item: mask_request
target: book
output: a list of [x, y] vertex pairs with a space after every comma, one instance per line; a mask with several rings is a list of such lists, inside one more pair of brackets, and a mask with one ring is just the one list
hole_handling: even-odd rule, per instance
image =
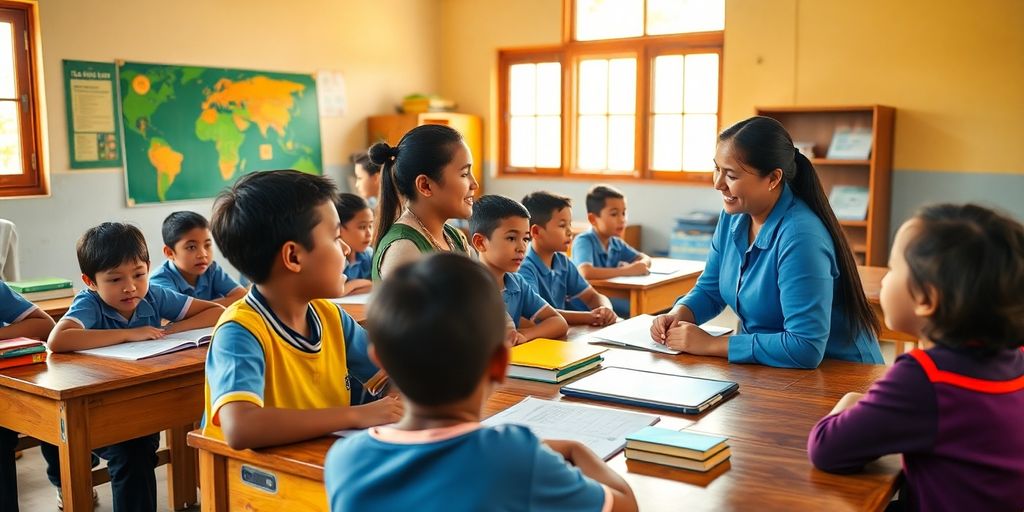
[[11, 358], [0, 359], [0, 369], [3, 369], [45, 362], [47, 358], [48, 353], [45, 351]]
[[827, 152], [827, 159], [848, 160], [866, 160], [870, 155], [872, 147], [872, 133], [870, 129], [858, 128], [840, 127], [835, 130]]
[[72, 284], [70, 280], [57, 278], [45, 278], [36, 280], [11, 282], [6, 283], [11, 289], [20, 294], [52, 290], [66, 288], [71, 288]]
[[653, 258], [649, 271], [651, 274], [662, 275], [669, 275], [679, 273], [684, 273], [689, 274], [703, 271], [705, 265], [704, 261], [687, 260], [666, 258]]
[[586, 360], [568, 367], [559, 369], [548, 369], [516, 365], [509, 365], [508, 376], [514, 378], [551, 383], [558, 383], [587, 372], [600, 366], [603, 361], [603, 357], [597, 356], [591, 359]]
[[869, 198], [869, 192], [868, 187], [844, 185], [834, 185], [829, 195], [829, 202], [837, 218], [841, 220], [866, 220]]
[[18, 350], [39, 346], [44, 346], [44, 342], [38, 340], [25, 337], [19, 337], [4, 340], [0, 340], [0, 357], [3, 357], [7, 352]]
[[[645, 313], [611, 325], [594, 332], [591, 336], [593, 339], [588, 342], [594, 344], [610, 344], [651, 351], [660, 353], [676, 355], [682, 352], [675, 350], [653, 340], [650, 331], [654, 316]], [[732, 332], [733, 329], [716, 326], [705, 323], [700, 326], [704, 331], [713, 336], [719, 336]]]
[[606, 367], [601, 370], [562, 387], [560, 391], [563, 395], [642, 407], [666, 410], [682, 414], [699, 414], [737, 392], [739, 385], [735, 382], [700, 378], [616, 367]]
[[647, 452], [642, 450], [633, 449], [627, 446], [625, 450], [625, 455], [627, 459], [637, 460], [694, 471], [704, 472], [709, 470], [728, 459], [731, 455], [730, 450], [726, 449], [719, 452], [715, 455], [706, 460], [702, 461], [677, 457], [656, 453]]
[[607, 460], [623, 449], [626, 443], [625, 436], [644, 427], [652, 425], [659, 421], [660, 417], [656, 415], [593, 406], [550, 401], [531, 397], [527, 397], [517, 404], [486, 419], [481, 424], [491, 427], [506, 424], [526, 425], [540, 439], [563, 439], [581, 442], [597, 454], [602, 460]]
[[9, 350], [0, 352], [0, 360], [13, 358], [36, 353], [45, 352], [46, 348], [45, 344], [39, 343], [39, 344], [27, 347]]
[[23, 293], [22, 297], [31, 302], [37, 302], [47, 300], [71, 297], [75, 295], [74, 289], [69, 287], [70, 288], [63, 288], [51, 290]]
[[674, 430], [652, 426], [640, 430], [626, 437], [626, 447], [647, 452], [702, 461], [727, 448], [727, 437], [714, 436]]
[[171, 353], [192, 348], [196, 348], [209, 343], [212, 338], [212, 328], [203, 328], [171, 334], [162, 339], [128, 342], [96, 348], [77, 351], [77, 353], [128, 360], [139, 360]]

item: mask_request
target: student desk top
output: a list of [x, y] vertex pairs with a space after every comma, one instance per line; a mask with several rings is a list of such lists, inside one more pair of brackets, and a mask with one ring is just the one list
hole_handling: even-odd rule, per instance
[[[704, 268], [704, 261], [671, 260], [670, 261], [687, 261], [688, 265], [682, 270], [672, 274], [650, 274], [646, 276], [633, 276], [626, 278], [616, 278], [612, 280], [591, 280], [591, 284], [598, 292], [611, 298], [624, 298], [630, 301], [630, 315], [654, 314], [671, 308], [677, 299], [692, 289]], [[654, 258], [654, 260], [669, 260], [668, 258]]]
[[[734, 365], [723, 359], [683, 355], [674, 356], [610, 348], [604, 366], [622, 366], [704, 377], [735, 380], [741, 384], [739, 394], [702, 414], [690, 416], [654, 411], [661, 416], [660, 426], [728, 436], [732, 459], [707, 473], [697, 473], [625, 459], [621, 452], [608, 463], [632, 485], [642, 510], [883, 510], [896, 488], [901, 465], [895, 455], [873, 462], [861, 474], [841, 476], [818, 471], [809, 463], [805, 448], [808, 434], [815, 422], [830, 411], [835, 402], [847, 391], [864, 391], [886, 371], [886, 367], [827, 360], [816, 370], [778, 369], [755, 365]], [[203, 511], [279, 509], [285, 502], [290, 511], [327, 510], [323, 482], [323, 465], [325, 454], [336, 438], [330, 437], [270, 449], [234, 451], [221, 442], [191, 432], [188, 443], [200, 450]], [[557, 385], [510, 379], [486, 403], [484, 416], [489, 416], [531, 396], [553, 400], [587, 401], [560, 397]], [[276, 494], [270, 494], [240, 480], [244, 466], [276, 476]], [[592, 328], [574, 328], [569, 335], [575, 341], [584, 341]]]
[[51, 354], [46, 364], [37, 364], [0, 370], [0, 425], [57, 446], [60, 450], [62, 490], [66, 512], [92, 510], [92, 476], [90, 452], [92, 448], [105, 446], [155, 432], [166, 431], [171, 463], [168, 473], [169, 498], [172, 509], [181, 509], [196, 503], [196, 453], [185, 444], [185, 435], [201, 417], [203, 412], [205, 346], [139, 361], [127, 361], [76, 354]]
[[907, 342], [915, 343], [918, 341], [916, 336], [910, 334], [889, 329], [884, 322], [884, 315], [880, 305], [881, 280], [887, 274], [888, 269], [884, 267], [857, 266], [857, 268], [865, 295], [881, 323], [881, 333], [878, 339], [894, 342], [896, 349], [896, 355], [903, 353]]

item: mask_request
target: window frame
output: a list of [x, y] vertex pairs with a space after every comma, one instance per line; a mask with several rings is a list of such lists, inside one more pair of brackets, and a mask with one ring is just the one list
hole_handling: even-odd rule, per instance
[[[37, 4], [13, 1], [0, 0], [0, 21], [12, 23], [15, 42], [15, 57], [17, 92], [20, 96], [20, 124], [22, 152], [22, 173], [18, 175], [0, 175], [0, 198], [48, 195], [49, 191], [49, 184], [44, 171], [43, 138], [43, 125], [41, 115], [41, 97], [39, 73], [38, 23]], [[19, 29], [24, 37], [17, 38]], [[24, 43], [23, 47], [17, 43]]]
[[[498, 50], [498, 177], [548, 176], [591, 181], [598, 180], [640, 180], [656, 182], [712, 183], [711, 171], [657, 171], [650, 169], [651, 151], [652, 96], [653, 60], [656, 56], [670, 54], [717, 53], [719, 57], [717, 129], [721, 129], [724, 58], [724, 31], [645, 36], [589, 41], [575, 41], [575, 0], [563, 0], [563, 28], [561, 45], [503, 49]], [[634, 55], [637, 60], [634, 154], [634, 169], [630, 171], [615, 171], [599, 172], [585, 171], [577, 169], [578, 125], [577, 99], [578, 61], [588, 59], [613, 58]], [[509, 162], [509, 67], [516, 63], [560, 62], [562, 74], [561, 101], [561, 166], [557, 168], [530, 168], [510, 167]], [[644, 12], [646, 27], [646, 6]]]

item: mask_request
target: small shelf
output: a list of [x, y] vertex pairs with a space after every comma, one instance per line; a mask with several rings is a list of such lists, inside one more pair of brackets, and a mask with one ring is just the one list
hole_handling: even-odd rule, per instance
[[809, 160], [814, 166], [820, 165], [849, 166], [870, 166], [870, 160], [846, 160], [836, 159], [818, 158], [814, 158]]
[[866, 254], [867, 250], [867, 245], [860, 243], [856, 243], [851, 246], [851, 250], [856, 254]]
[[867, 227], [867, 220], [839, 220], [840, 225], [846, 227]]

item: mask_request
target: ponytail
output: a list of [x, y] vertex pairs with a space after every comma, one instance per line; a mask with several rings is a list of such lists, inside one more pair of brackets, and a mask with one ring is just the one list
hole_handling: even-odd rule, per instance
[[377, 224], [375, 232], [374, 247], [377, 248], [381, 240], [390, 229], [400, 214], [401, 202], [398, 190], [393, 178], [394, 166], [398, 152], [398, 147], [392, 147], [383, 141], [377, 143], [370, 147], [368, 152], [371, 163], [380, 167], [381, 183], [377, 215]]
[[779, 121], [768, 117], [756, 116], [735, 124], [723, 130], [719, 137], [720, 142], [731, 140], [734, 147], [738, 149], [744, 162], [763, 177], [778, 169], [782, 171], [783, 179], [797, 197], [806, 203], [825, 226], [833, 242], [840, 274], [839, 288], [836, 292], [846, 317], [850, 333], [872, 332], [877, 336], [880, 332], [880, 323], [865, 295], [852, 252], [840, 225], [829, 203], [815, 169], [809, 160], [794, 147], [791, 137]]

